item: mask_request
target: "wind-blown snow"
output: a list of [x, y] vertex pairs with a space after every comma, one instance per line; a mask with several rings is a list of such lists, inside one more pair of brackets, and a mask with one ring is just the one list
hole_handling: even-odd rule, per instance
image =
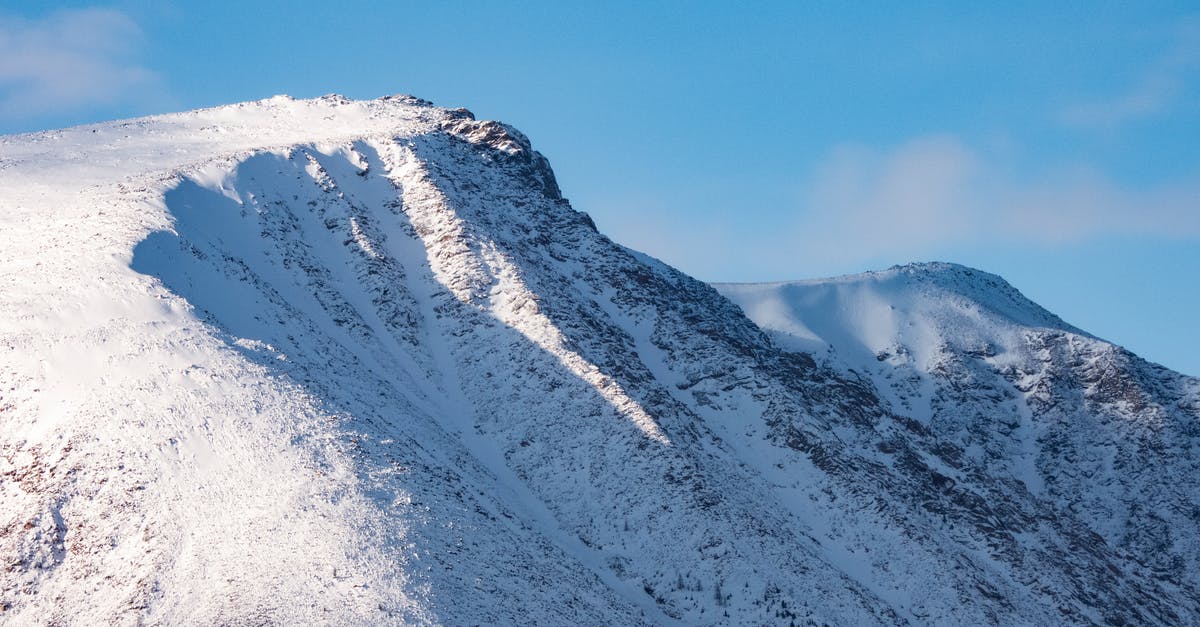
[[866, 378], [900, 411], [907, 413], [963, 452], [964, 461], [993, 477], [1010, 477], [1035, 496], [1072, 513], [1110, 545], [1133, 554], [1136, 567], [1153, 569], [1156, 577], [1173, 582], [1186, 581], [1200, 566], [1200, 549], [1194, 529], [1200, 513], [1200, 494], [1191, 480], [1178, 484], [1166, 477], [1192, 476], [1199, 464], [1194, 448], [1197, 431], [1197, 380], [1168, 371], [1074, 328], [1027, 299], [997, 276], [953, 264], [935, 263], [894, 267], [886, 271], [830, 279], [770, 284], [724, 284], [716, 286], [782, 345], [822, 355], [827, 361]]
[[[819, 283], [718, 287], [721, 292], [608, 240], [562, 197], [547, 162], [516, 129], [404, 96], [359, 103], [331, 96], [306, 102], [280, 97], [254, 103], [0, 139], [0, 617], [10, 622], [635, 624], [1188, 622], [1200, 615], [1195, 573], [1195, 438], [1200, 386], [1070, 327], [990, 275], [954, 266], [919, 266]], [[1164, 484], [1162, 468], [1183, 479]]]

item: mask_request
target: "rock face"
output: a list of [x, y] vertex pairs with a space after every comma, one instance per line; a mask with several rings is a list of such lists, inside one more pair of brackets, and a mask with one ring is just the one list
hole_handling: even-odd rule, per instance
[[0, 608], [12, 623], [161, 623], [928, 624], [1186, 623], [1200, 620], [1197, 463], [1200, 382], [1159, 368], [1065, 324], [989, 274], [949, 265], [912, 266], [873, 275], [798, 284], [711, 287], [609, 240], [563, 199], [547, 162], [516, 129], [404, 96], [364, 102], [278, 99], [0, 140]]

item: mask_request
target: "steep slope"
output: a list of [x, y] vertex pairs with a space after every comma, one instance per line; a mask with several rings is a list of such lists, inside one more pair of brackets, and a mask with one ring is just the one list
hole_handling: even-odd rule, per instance
[[897, 411], [912, 416], [940, 440], [963, 452], [958, 462], [978, 473], [1014, 480], [1045, 503], [1080, 520], [1131, 561], [1132, 566], [1186, 591], [1200, 566], [1200, 543], [1195, 530], [1200, 518], [1200, 493], [1193, 478], [1200, 467], [1196, 436], [1200, 435], [1200, 380], [1169, 371], [1069, 325], [1030, 301], [999, 277], [953, 264], [935, 263], [896, 267], [885, 271], [830, 279], [774, 284], [726, 284], [716, 286], [782, 345], [824, 356], [827, 361], [869, 377]]
[[[1175, 554], [1113, 543], [1088, 510], [1029, 488], [1020, 478], [1029, 466], [1003, 448], [980, 457], [956, 431], [911, 408], [929, 399], [925, 383], [894, 387], [839, 356], [812, 357], [819, 336], [770, 337], [712, 288], [608, 240], [562, 198], [546, 160], [513, 128], [402, 96], [367, 102], [280, 99], [6, 139], [0, 145], [3, 235], [0, 250], [0, 382], [2, 616], [15, 622], [309, 622], [629, 624], [922, 623], [1181, 622], [1200, 616], [1195, 584], [1138, 566]], [[1195, 425], [1195, 382], [1180, 379], [1177, 422]], [[1087, 382], [1037, 370], [1052, 394], [1084, 393]], [[1063, 336], [1094, 342], [1043, 313], [1013, 323], [1047, 325]], [[1152, 483], [1146, 466], [1114, 469], [1123, 481]], [[945, 366], [956, 378], [975, 371], [954, 362]], [[998, 415], [982, 403], [973, 424]], [[1016, 299], [1007, 315], [1028, 314]], [[1045, 447], [1047, 459], [1071, 452]], [[1175, 490], [1195, 495], [1186, 479]]]
[[[276, 155], [248, 147], [367, 132], [389, 136], [432, 131], [446, 115], [409, 98], [354, 105], [334, 97], [305, 103], [281, 98], [261, 103], [9, 139], [5, 149], [3, 321], [4, 341], [2, 554], [4, 616], [16, 623], [93, 623], [139, 619], [160, 623], [328, 622], [517, 622], [528, 616], [547, 622], [636, 621], [640, 611], [550, 537], [509, 509], [521, 501], [430, 416], [435, 387], [417, 388], [401, 352], [367, 349], [352, 355], [340, 344], [367, 340], [374, 328], [346, 324], [355, 313], [338, 292], [273, 276], [251, 274], [271, 242], [262, 231], [238, 232], [240, 216], [263, 216], [263, 226], [282, 216], [256, 211], [256, 202], [220, 190], [234, 167], [246, 178], [275, 167]], [[282, 263], [294, 270], [296, 281], [348, 280], [356, 257], [297, 236]], [[275, 323], [288, 354], [262, 341], [256, 331]], [[162, 287], [181, 275], [206, 284], [176, 285], [194, 304]], [[332, 252], [329, 266], [310, 265]], [[347, 285], [350, 299], [366, 291]], [[192, 200], [212, 203], [190, 212]], [[213, 185], [210, 199], [199, 185]]]

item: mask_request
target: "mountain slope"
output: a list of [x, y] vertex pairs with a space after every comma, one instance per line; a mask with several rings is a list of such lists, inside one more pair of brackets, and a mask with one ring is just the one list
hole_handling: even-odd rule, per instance
[[[282, 97], [256, 103], [10, 138], [0, 144], [2, 370], [0, 543], [3, 616], [16, 622], [149, 622], [681, 623], [1180, 622], [1200, 615], [1195, 584], [1138, 566], [1192, 553], [1115, 540], [1088, 502], [1075, 507], [1065, 493], [1073, 448], [1038, 449], [1062, 471], [1034, 490], [1023, 479], [1052, 466], [1025, 463], [997, 429], [981, 457], [951, 424], [951, 409], [937, 420], [916, 410], [931, 397], [924, 379], [900, 387], [861, 368], [858, 357], [825, 354], [815, 337], [779, 334], [736, 297], [762, 328], [713, 288], [608, 240], [562, 198], [546, 160], [513, 128], [402, 96], [358, 103], [334, 97], [301, 102]], [[1196, 422], [1195, 382], [1159, 372], [1165, 384], [1144, 392], [1157, 407], [1175, 398], [1172, 433]], [[1027, 372], [1005, 378], [1050, 399], [1092, 388], [1050, 367]], [[1097, 342], [1013, 297], [1003, 307], [1014, 324], [1047, 326], [1071, 342]], [[997, 428], [1008, 406], [988, 405], [987, 390], [960, 403], [974, 429]], [[1122, 482], [1155, 489], [1148, 465], [1113, 470]], [[979, 365], [946, 361], [949, 377], [975, 376]], [[975, 347], [976, 333], [964, 322], [948, 334]], [[1190, 498], [1197, 492], [1184, 480], [1173, 489]], [[1129, 432], [1103, 432], [1122, 446]]]
[[1200, 380], [1169, 371], [1072, 327], [1028, 300], [999, 277], [953, 264], [913, 264], [884, 271], [831, 279], [774, 284], [725, 284], [717, 287], [783, 345], [809, 351], [871, 379], [898, 411], [912, 416], [940, 438], [964, 452], [964, 463], [990, 476], [1016, 480], [1039, 499], [1078, 518], [1113, 547], [1158, 579], [1186, 587], [1200, 564], [1200, 544], [1194, 531], [1200, 518], [1200, 495], [1194, 481], [1166, 479], [1195, 476], [1200, 459], [1196, 451]]

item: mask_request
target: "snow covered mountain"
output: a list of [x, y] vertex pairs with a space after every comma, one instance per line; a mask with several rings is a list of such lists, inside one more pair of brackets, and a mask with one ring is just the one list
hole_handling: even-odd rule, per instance
[[934, 263], [895, 267], [886, 271], [815, 281], [717, 286], [782, 346], [812, 353], [848, 374], [866, 377], [895, 411], [911, 417], [954, 450], [955, 466], [1018, 484], [1042, 501], [1066, 512], [1132, 561], [1130, 566], [1189, 592], [1200, 566], [1200, 493], [1197, 489], [1200, 380], [1175, 373], [1073, 327], [1026, 298], [998, 276], [952, 264]]
[[955, 266], [915, 266], [825, 282], [711, 287], [607, 239], [562, 197], [548, 164], [514, 128], [405, 96], [359, 103], [333, 96], [305, 101], [286, 98], [0, 139], [0, 606], [6, 624], [53, 623], [836, 624], [1186, 623], [1200, 620], [1197, 453], [1191, 448], [1200, 427], [1200, 382], [1162, 369], [1064, 324], [991, 275]]

